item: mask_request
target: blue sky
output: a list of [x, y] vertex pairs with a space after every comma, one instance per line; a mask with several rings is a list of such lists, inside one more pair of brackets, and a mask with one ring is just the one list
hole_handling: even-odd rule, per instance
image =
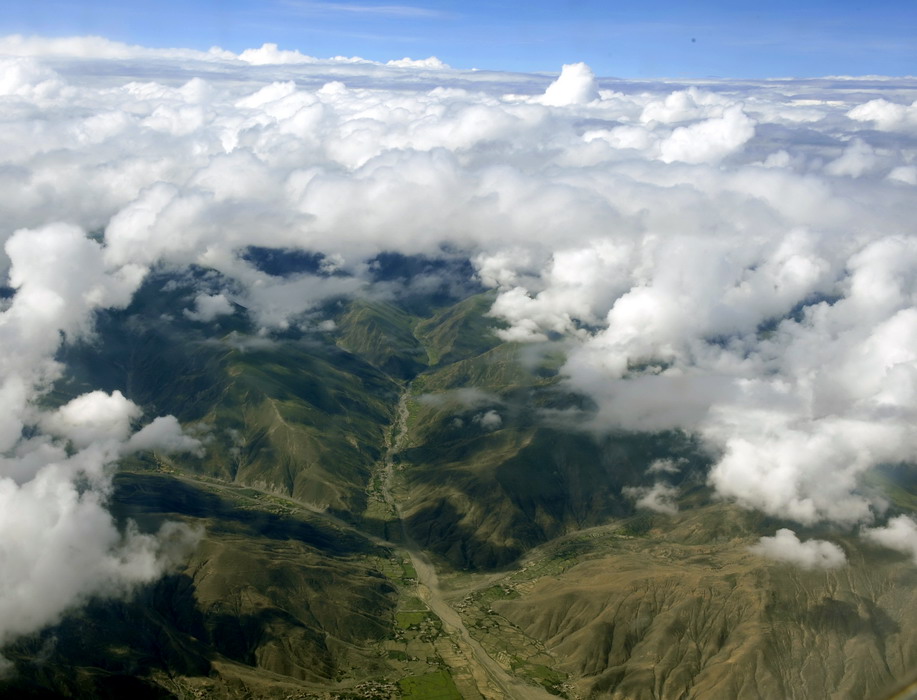
[[95, 0], [76, 2], [0, 0], [0, 34], [20, 33], [52, 36], [95, 34], [116, 40], [156, 47], [208, 48], [214, 45], [236, 51], [270, 42], [314, 56], [356, 55], [375, 60], [436, 55], [454, 67], [557, 72], [561, 64], [585, 60], [599, 75], [626, 77], [804, 77], [834, 74], [917, 75], [917, 2], [913, 0], [810, 0], [757, 2], [700, 0], [642, 0], [631, 2], [592, 0], [528, 3], [517, 0], [470, 1], [440, 0], [163, 0], [153, 3]]

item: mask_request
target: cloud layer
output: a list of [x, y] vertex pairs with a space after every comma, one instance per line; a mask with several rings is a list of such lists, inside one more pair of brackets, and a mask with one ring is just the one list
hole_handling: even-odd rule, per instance
[[[715, 458], [709, 481], [725, 498], [806, 524], [828, 520], [850, 525], [873, 523], [883, 505], [858, 491], [861, 476], [879, 463], [909, 460], [917, 444], [917, 305], [917, 142], [914, 81], [887, 79], [636, 84], [597, 79], [585, 64], [567, 65], [558, 78], [450, 69], [434, 58], [377, 64], [355, 58], [317, 59], [269, 45], [243, 52], [145, 49], [94, 38], [0, 38], [0, 233], [12, 295], [0, 315], [0, 414], [2, 558], [29, 580], [49, 577], [53, 566], [32, 560], [14, 541], [57, 552], [66, 566], [67, 533], [87, 525], [85, 561], [102, 562], [42, 611], [17, 617], [1, 614], [0, 642], [46, 623], [83, 597], [153, 575], [159, 545], [138, 535], [118, 536], [104, 510], [107, 466], [130, 449], [201, 449], [165, 416], [131, 436], [138, 411], [123, 395], [93, 392], [48, 415], [34, 401], [61, 371], [52, 358], [61, 340], [90, 332], [94, 309], [124, 306], [153, 264], [201, 265], [221, 272], [227, 288], [202, 288], [183, 311], [203, 323], [244, 305], [265, 333], [299, 323], [329, 295], [375, 293], [371, 260], [382, 251], [471, 259], [480, 281], [498, 292], [491, 314], [505, 321], [504, 339], [530, 343], [561, 337], [570, 349], [564, 372], [569, 387], [595, 399], [589, 429], [663, 430], [677, 427], [699, 433]], [[259, 267], [243, 252], [251, 245], [306, 251], [317, 267], [281, 277]], [[896, 521], [873, 540], [899, 548], [914, 532]], [[649, 507], [674, 509], [670, 496], [658, 490], [634, 495]], [[95, 491], [79, 493], [72, 484], [76, 472], [97, 475]], [[0, 610], [18, 609], [9, 593], [15, 581], [0, 586]], [[500, 428], [500, 416], [492, 410], [479, 418], [490, 429]], [[46, 520], [56, 514], [74, 527], [58, 531]], [[24, 426], [41, 426], [39, 438], [23, 439]], [[777, 533], [783, 548], [812, 553]], [[128, 569], [105, 564], [112, 555]]]

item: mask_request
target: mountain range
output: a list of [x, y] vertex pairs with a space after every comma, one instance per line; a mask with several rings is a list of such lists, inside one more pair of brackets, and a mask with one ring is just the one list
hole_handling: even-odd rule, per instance
[[[596, 406], [563, 381], [563, 340], [524, 344], [501, 339], [501, 322], [488, 314], [495, 295], [472, 283], [467, 261], [384, 255], [375, 260], [375, 293], [328, 299], [286, 330], [262, 333], [238, 302], [230, 313], [205, 321], [182, 311], [218, 273], [202, 268], [155, 270], [127, 308], [97, 312], [92, 336], [63, 344], [57, 358], [67, 370], [43, 401], [54, 408], [89, 390], [120, 391], [149, 416], [171, 414], [205, 446], [199, 454], [138, 453], [120, 460], [108, 504], [122, 529], [132, 520], [143, 533], [175, 520], [200, 528], [204, 535], [189, 558], [167, 576], [117, 599], [88, 599], [57, 623], [2, 650], [16, 669], [0, 681], [0, 693], [7, 697], [448, 698], [888, 698], [917, 671], [917, 570], [905, 555], [872, 546], [835, 525], [805, 526], [741, 507], [716, 495], [706, 479], [713, 457], [690, 432], [596, 431], [584, 419]], [[760, 556], [754, 544], [787, 526], [803, 537], [831, 537], [846, 553], [846, 567], [806, 568]], [[893, 512], [917, 512], [917, 472], [910, 465], [887, 465], [860, 486], [886, 497]], [[246, 258], [269, 275], [330, 274], [310, 255], [251, 247]], [[419, 276], [438, 283], [411, 286]]]

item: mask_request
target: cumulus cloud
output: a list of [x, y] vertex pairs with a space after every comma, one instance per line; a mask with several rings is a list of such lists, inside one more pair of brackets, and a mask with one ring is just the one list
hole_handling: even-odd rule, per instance
[[63, 83], [58, 77], [55, 71], [43, 66], [33, 59], [22, 56], [22, 58], [0, 58], [0, 96], [11, 96], [35, 99], [50, 98], [61, 90]]
[[642, 123], [655, 122], [669, 124], [677, 123], [708, 118], [714, 116], [722, 116], [722, 110], [731, 104], [729, 100], [720, 95], [692, 86], [684, 90], [676, 90], [663, 98], [650, 101], [642, 110], [639, 119]]
[[887, 179], [911, 185], [917, 185], [917, 166], [897, 166], [888, 173]]
[[544, 94], [540, 99], [543, 104], [551, 106], [563, 106], [585, 104], [599, 98], [595, 75], [586, 63], [565, 64], [559, 77], [549, 85]]
[[58, 470], [67, 468], [66, 464], [52, 464], [45, 467], [37, 476], [19, 488], [7, 479], [0, 479], [0, 558], [4, 565], [0, 569], [0, 648], [20, 635], [29, 633], [59, 620], [62, 614], [94, 595], [123, 596], [139, 585], [156, 579], [175, 566], [192, 548], [202, 533], [179, 523], [167, 523], [158, 534], [150, 535], [140, 533], [134, 528], [119, 533], [97, 491], [79, 489], [69, 479], [60, 477]]
[[658, 481], [651, 487], [626, 487], [622, 490], [625, 496], [634, 500], [637, 508], [644, 508], [655, 512], [672, 515], [678, 512], [678, 506], [676, 501], [678, 494], [678, 489], [664, 482]]
[[240, 53], [239, 59], [253, 65], [275, 65], [290, 64], [311, 63], [315, 61], [314, 58], [303, 54], [296, 50], [281, 50], [276, 43], [265, 43], [260, 48], [254, 49], [247, 49]]
[[42, 416], [41, 420], [42, 426], [47, 433], [67, 438], [78, 448], [85, 448], [96, 442], [107, 441], [120, 442], [126, 440], [131, 430], [131, 421], [136, 420], [141, 414], [140, 408], [116, 390], [109, 395], [101, 391], [94, 391], [77, 397], [55, 411]]
[[195, 297], [194, 306], [193, 310], [184, 309], [183, 313], [190, 319], [207, 323], [212, 321], [219, 316], [234, 314], [234, 308], [232, 304], [229, 300], [223, 293], [213, 295], [200, 294]]
[[885, 131], [907, 130], [917, 128], [917, 100], [909, 105], [891, 102], [883, 98], [878, 98], [866, 102], [855, 107], [848, 112], [847, 116], [854, 120], [864, 122], [872, 122], [876, 128]]
[[829, 569], [843, 567], [847, 562], [846, 555], [840, 547], [827, 541], [814, 539], [803, 542], [797, 536], [795, 532], [789, 529], [784, 528], [778, 530], [774, 537], [762, 537], [758, 543], [749, 548], [752, 553], [767, 558], [791, 564], [806, 569]]
[[492, 431], [497, 430], [502, 427], [503, 420], [499, 413], [496, 410], [492, 409], [476, 415], [472, 418], [472, 422], [487, 431]]
[[131, 436], [124, 449], [129, 452], [142, 451], [158, 451], [166, 453], [175, 453], [190, 452], [199, 456], [203, 456], [203, 446], [200, 440], [185, 434], [177, 419], [172, 415], [156, 417], [153, 421]]
[[747, 116], [740, 105], [733, 105], [724, 111], [722, 116], [709, 119], [687, 126], [678, 126], [660, 145], [660, 157], [665, 162], [681, 161], [691, 163], [716, 162], [737, 150], [750, 140], [754, 134], [755, 122]]
[[[0, 451], [9, 451], [18, 442], [30, 409], [30, 403], [36, 386], [45, 386], [59, 375], [60, 367], [52, 358], [63, 337], [78, 338], [91, 330], [90, 314], [95, 308], [126, 305], [145, 273], [144, 267], [129, 264], [110, 269], [104, 264], [101, 245], [86, 238], [78, 227], [60, 224], [52, 224], [39, 229], [15, 231], [6, 241], [5, 251], [11, 263], [8, 283], [16, 290], [12, 302], [0, 315], [0, 336], [5, 352], [0, 361], [0, 410]], [[94, 398], [86, 402], [96, 408]]]
[[57, 622], [64, 613], [94, 596], [121, 596], [173, 569], [190, 551], [202, 533], [181, 523], [166, 523], [157, 534], [142, 534], [130, 523], [125, 531], [118, 530], [105, 505], [111, 489], [111, 468], [122, 453], [139, 449], [199, 450], [200, 443], [183, 435], [174, 417], [157, 419], [125, 444], [129, 420], [139, 414], [139, 410], [119, 393], [91, 392], [40, 418], [50, 433], [67, 437], [78, 450], [71, 453], [39, 437], [19, 443], [12, 455], [0, 459], [0, 609], [0, 647], [20, 636]]
[[859, 177], [870, 170], [876, 165], [877, 159], [874, 149], [859, 139], [854, 139], [837, 159], [832, 161], [825, 167], [825, 171], [832, 175], [855, 177]]
[[[9, 284], [16, 292], [0, 314], [0, 337], [5, 351], [0, 361], [0, 618], [0, 647], [21, 635], [55, 622], [64, 612], [93, 595], [119, 595], [156, 578], [173, 565], [176, 542], [184, 549], [197, 537], [183, 526], [171, 525], [159, 536], [130, 531], [119, 532], [106, 508], [113, 468], [141, 410], [120, 392], [89, 391], [54, 410], [42, 409], [36, 401], [63, 370], [53, 357], [63, 341], [91, 334], [94, 309], [125, 306], [147, 271], [138, 263], [107, 264], [102, 246], [76, 226], [54, 223], [39, 228], [17, 230], [6, 239], [5, 251], [10, 261]], [[45, 433], [25, 438], [25, 428], [39, 428]]]
[[[38, 438], [21, 443], [13, 456], [0, 459], [0, 613], [0, 648], [23, 634], [28, 634], [58, 621], [63, 614], [94, 596], [121, 596], [175, 568], [199, 540], [202, 532], [180, 523], [168, 522], [155, 534], [142, 534], [131, 524], [120, 532], [106, 508], [112, 466], [124, 449], [114, 441], [124, 437], [125, 399], [93, 392], [86, 401], [74, 400], [50, 418], [82, 448], [71, 454]], [[83, 419], [73, 413], [85, 406], [90, 414]]]
[[865, 538], [879, 545], [902, 552], [911, 556], [917, 564], [917, 522], [912, 518], [905, 515], [900, 515], [890, 519], [885, 527], [865, 528], [862, 534]]

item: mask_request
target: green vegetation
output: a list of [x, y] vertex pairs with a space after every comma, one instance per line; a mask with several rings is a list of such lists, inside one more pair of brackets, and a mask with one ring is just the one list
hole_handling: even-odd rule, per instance
[[411, 611], [409, 612], [400, 612], [396, 613], [396, 623], [399, 628], [405, 630], [419, 627], [421, 623], [428, 619], [429, 613], [425, 611]]
[[427, 354], [413, 330], [418, 319], [389, 304], [359, 301], [352, 304], [350, 310], [338, 320], [339, 333], [337, 339], [340, 346], [394, 377], [404, 379], [412, 377], [424, 367]]
[[399, 684], [405, 700], [461, 700], [462, 697], [448, 673], [444, 671], [438, 671], [428, 674], [401, 679]]
[[443, 310], [417, 324], [415, 334], [427, 349], [429, 366], [446, 365], [479, 354], [499, 344], [495, 331], [501, 324], [486, 316], [495, 297], [492, 293], [476, 295]]

